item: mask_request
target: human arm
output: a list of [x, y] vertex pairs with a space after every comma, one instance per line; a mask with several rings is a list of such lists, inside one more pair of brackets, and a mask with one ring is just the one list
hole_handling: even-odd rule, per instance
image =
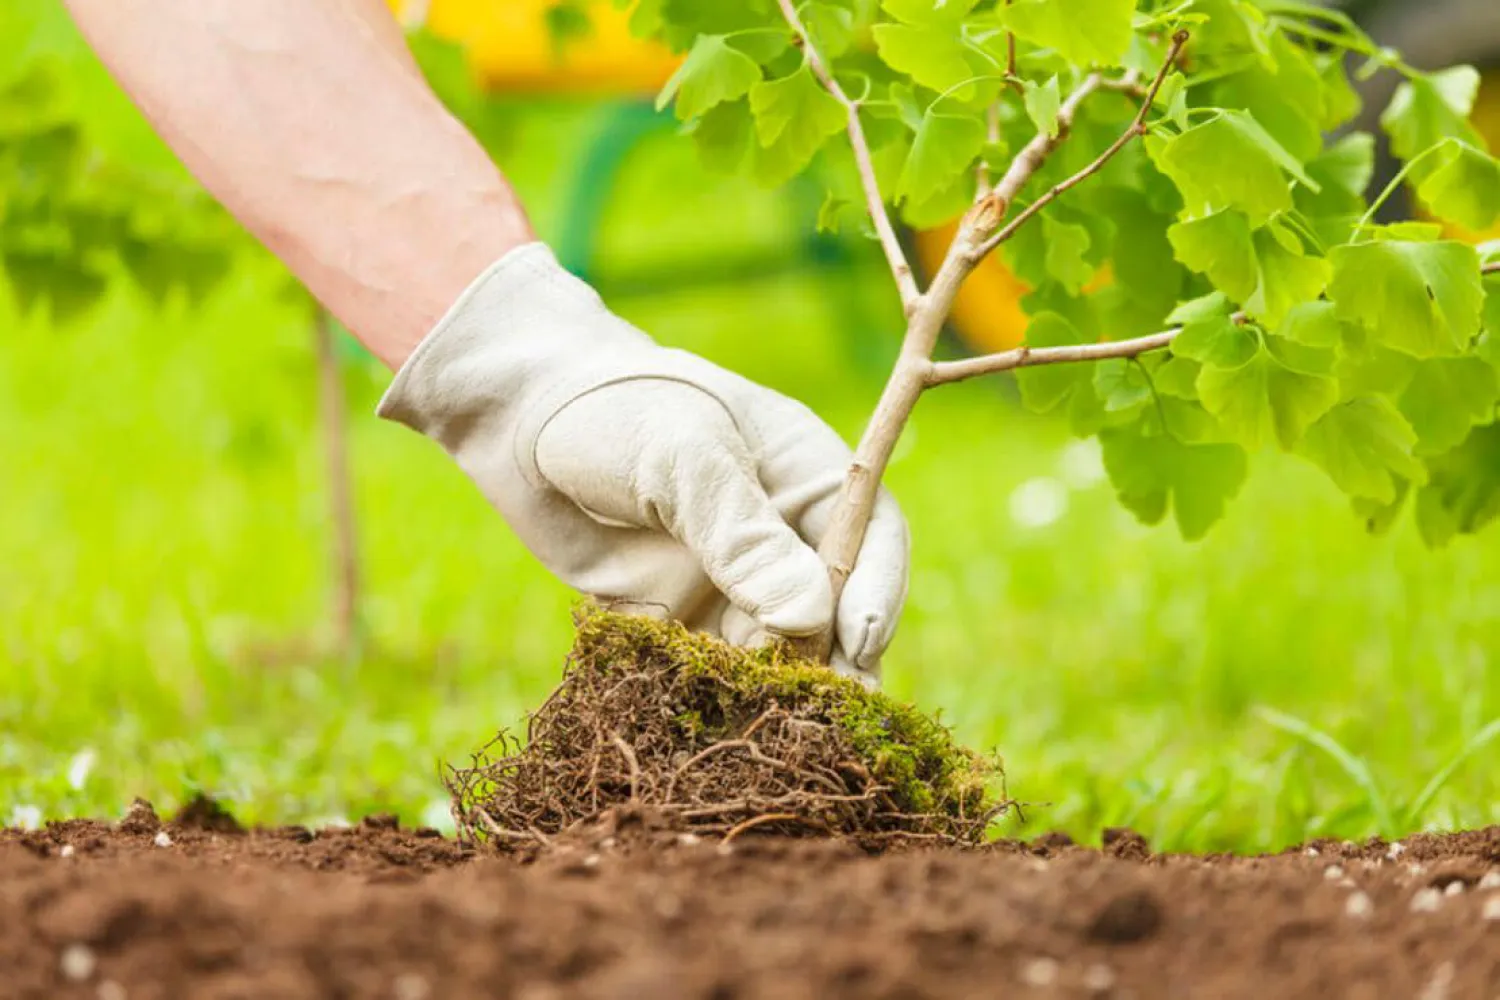
[[397, 376], [378, 411], [434, 439], [454, 458], [538, 558], [563, 581], [586, 593], [750, 644], [770, 635], [816, 635], [836, 621], [843, 666], [871, 674], [893, 633], [906, 586], [907, 531], [893, 500], [884, 497], [861, 564], [836, 609], [826, 570], [815, 553], [851, 457], [845, 444], [807, 408], [686, 353], [666, 349], [608, 311], [593, 289], [566, 272], [533, 234], [513, 193], [472, 137], [442, 107], [412, 63], [396, 25], [377, 0], [68, 0], [70, 9], [108, 66], [186, 164]]
[[396, 22], [375, 0], [66, 0], [69, 10], [94, 49], [167, 142], [210, 192], [283, 262], [369, 349], [392, 369], [397, 369], [470, 282], [505, 252], [535, 238], [521, 205], [487, 154], [441, 103], [414, 68]]

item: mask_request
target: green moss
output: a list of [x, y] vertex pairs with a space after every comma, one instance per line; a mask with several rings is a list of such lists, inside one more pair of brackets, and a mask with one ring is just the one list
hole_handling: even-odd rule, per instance
[[865, 768], [885, 787], [904, 812], [974, 818], [984, 812], [1003, 773], [1000, 760], [961, 746], [939, 720], [820, 665], [796, 659], [781, 645], [753, 650], [738, 648], [671, 623], [606, 611], [590, 605], [580, 609], [574, 659], [586, 660], [602, 671], [668, 668], [693, 681], [691, 703], [672, 707], [684, 735], [716, 739], [737, 736], [774, 703], [800, 717], [836, 725]]

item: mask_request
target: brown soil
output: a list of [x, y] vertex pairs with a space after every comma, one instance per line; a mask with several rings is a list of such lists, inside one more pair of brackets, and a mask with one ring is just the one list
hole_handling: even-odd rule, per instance
[[1330, 997], [1494, 1000], [1500, 993], [1500, 887], [1500, 828], [1448, 837], [1415, 836], [1401, 845], [1323, 843], [1265, 858], [1161, 856], [1126, 830], [1110, 832], [1103, 850], [1074, 847], [1063, 837], [977, 849], [907, 847], [872, 856], [845, 842], [743, 834], [725, 849], [718, 838], [671, 832], [641, 813], [615, 813], [588, 829], [566, 833], [527, 855], [497, 856], [376, 817], [351, 830], [239, 830], [231, 818], [201, 803], [163, 826], [144, 804], [117, 826], [72, 820], [35, 833], [0, 832], [0, 997], [166, 998], [170, 997], [607, 998], [993, 997]]

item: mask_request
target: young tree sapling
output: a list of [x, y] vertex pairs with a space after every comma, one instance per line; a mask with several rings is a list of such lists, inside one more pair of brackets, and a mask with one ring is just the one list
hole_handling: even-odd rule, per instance
[[[1173, 511], [1184, 537], [1203, 536], [1245, 480], [1248, 453], [1273, 442], [1321, 467], [1375, 529], [1384, 529], [1412, 494], [1422, 535], [1432, 544], [1481, 528], [1500, 513], [1500, 247], [1458, 238], [1500, 220], [1500, 165], [1468, 120], [1480, 78], [1468, 67], [1423, 74], [1372, 41], [1346, 14], [1297, 0], [759, 0], [729, 6], [700, 0], [650, 0], [635, 7], [635, 27], [688, 53], [658, 102], [674, 104], [710, 166], [748, 169], [767, 184], [819, 168], [832, 189], [819, 224], [840, 225], [855, 202], [887, 262], [907, 321], [899, 356], [861, 439], [820, 550], [837, 593], [853, 568], [882, 476], [904, 425], [926, 388], [1011, 370], [1030, 409], [1064, 411], [1076, 434], [1100, 438], [1106, 467], [1123, 504], [1148, 524]], [[936, 360], [938, 339], [964, 280], [994, 251], [1032, 290], [1023, 302], [1032, 323], [1020, 348], [976, 357]], [[1403, 79], [1381, 121], [1404, 170], [1371, 202], [1375, 137], [1345, 129], [1361, 107], [1348, 70], [1395, 73]], [[908, 261], [891, 207], [913, 226], [960, 218], [944, 260], [924, 288]], [[1429, 219], [1378, 223], [1377, 211], [1403, 183], [1412, 186]], [[827, 658], [827, 634], [805, 644], [804, 652]], [[824, 147], [840, 131], [848, 148]]]

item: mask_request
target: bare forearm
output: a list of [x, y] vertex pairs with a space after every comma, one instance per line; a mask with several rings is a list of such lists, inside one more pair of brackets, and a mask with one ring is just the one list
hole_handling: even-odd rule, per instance
[[205, 186], [287, 265], [383, 361], [396, 368], [475, 276], [507, 250], [534, 237], [523, 211], [496, 168], [463, 126], [450, 116], [413, 67], [397, 27], [374, 0], [69, 0], [69, 9], [101, 57], [166, 140]]

